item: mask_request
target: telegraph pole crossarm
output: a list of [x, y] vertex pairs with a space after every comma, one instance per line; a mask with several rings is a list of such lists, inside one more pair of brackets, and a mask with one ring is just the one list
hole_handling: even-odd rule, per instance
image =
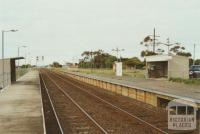
[[121, 58], [120, 57], [119, 59], [119, 54], [121, 51], [125, 51], [125, 49], [120, 49], [117, 47], [116, 49], [112, 49], [112, 51], [115, 51], [117, 55], [117, 61], [119, 61], [120, 58], [120, 60], [121, 62]]
[[170, 46], [176, 45], [180, 45], [180, 43], [170, 43], [170, 39], [168, 38], [167, 37], [167, 42], [166, 43], [158, 42], [158, 44], [160, 44], [164, 45], [168, 47], [168, 54], [170, 54]]

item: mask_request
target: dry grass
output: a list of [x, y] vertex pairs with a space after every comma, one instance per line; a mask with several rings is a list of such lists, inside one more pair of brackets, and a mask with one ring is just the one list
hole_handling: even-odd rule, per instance
[[[115, 71], [111, 69], [90, 69], [74, 68], [63, 68], [58, 70], [73, 72], [76, 72], [88, 74], [93, 74], [101, 76], [113, 76], [115, 75]], [[125, 69], [124, 71], [123, 69], [123, 76], [128, 76], [138, 78], [145, 78], [145, 71], [143, 70], [138, 70], [134, 69], [134, 70]]]

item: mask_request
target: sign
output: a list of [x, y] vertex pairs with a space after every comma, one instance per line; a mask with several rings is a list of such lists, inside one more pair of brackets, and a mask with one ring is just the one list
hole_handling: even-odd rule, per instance
[[115, 63], [116, 69], [116, 76], [122, 76], [122, 62], [117, 62]]
[[167, 107], [168, 113], [168, 129], [173, 130], [195, 130], [196, 128], [196, 119], [197, 107], [195, 103], [179, 99], [176, 99], [169, 102]]

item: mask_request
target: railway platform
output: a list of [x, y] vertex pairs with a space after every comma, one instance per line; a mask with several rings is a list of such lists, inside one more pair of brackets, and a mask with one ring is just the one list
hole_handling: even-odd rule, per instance
[[5, 134], [40, 134], [44, 133], [43, 122], [42, 105], [41, 100], [41, 96], [39, 84], [39, 77], [38, 72], [33, 70], [29, 72], [18, 80], [17, 81], [17, 82], [9, 86], [5, 89], [0, 92], [0, 133]]
[[154, 92], [165, 95], [171, 96], [177, 98], [187, 98], [193, 100], [197, 102], [200, 102], [200, 86], [198, 85], [188, 85], [179, 83], [171, 82], [167, 80], [145, 79], [140, 78], [122, 77], [110, 76], [106, 76], [88, 75], [89, 76], [93, 78], [99, 79], [112, 82], [130, 86], [149, 91], [150, 92]]
[[[120, 85], [119, 89], [120, 89], [119, 93], [123, 94], [123, 91], [128, 92], [135, 92], [130, 94], [131, 97], [135, 99], [139, 99], [142, 101], [144, 101], [153, 105], [156, 106], [164, 105], [165, 106], [168, 104], [169, 100], [178, 99], [182, 99], [191, 101], [197, 103], [199, 106], [200, 102], [200, 90], [199, 92], [200, 86], [198, 85], [188, 85], [179, 83], [171, 82], [164, 80], [143, 79], [126, 77], [105, 76], [101, 76], [93, 74], [86, 74], [75, 72], [70, 72], [66, 71], [65, 73], [73, 75], [79, 77], [78, 79], [81, 80], [84, 78], [87, 80], [83, 80], [90, 83], [90, 80], [96, 80], [94, 81], [96, 82], [91, 81], [91, 82], [95, 84], [95, 82], [101, 87], [106, 88], [108, 88], [107, 83], [114, 85]], [[128, 93], [125, 93], [125, 96], [129, 96]], [[123, 87], [127, 88], [129, 89], [124, 89]], [[102, 81], [99, 83], [97, 82]], [[135, 94], [133, 95], [131, 95], [131, 94]]]

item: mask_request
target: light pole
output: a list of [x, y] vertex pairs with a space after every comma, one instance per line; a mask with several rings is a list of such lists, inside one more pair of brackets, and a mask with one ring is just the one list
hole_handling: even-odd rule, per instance
[[28, 55], [27, 61], [28, 59], [27, 63], [29, 64], [28, 66], [29, 69], [29, 65], [31, 66], [31, 54], [29, 50]]
[[[26, 48], [28, 46], [23, 46], [25, 45], [21, 46], [18, 46], [18, 57], [20, 57], [20, 48]], [[19, 67], [19, 59], [18, 61], [18, 69]]]
[[[27, 49], [25, 49], [25, 60], [24, 63], [26, 69], [27, 67], [27, 61], [28, 57], [27, 53]], [[28, 47], [27, 45], [26, 48]]]
[[7, 32], [16, 32], [19, 30], [2, 30], [2, 88], [4, 88], [4, 34]]

